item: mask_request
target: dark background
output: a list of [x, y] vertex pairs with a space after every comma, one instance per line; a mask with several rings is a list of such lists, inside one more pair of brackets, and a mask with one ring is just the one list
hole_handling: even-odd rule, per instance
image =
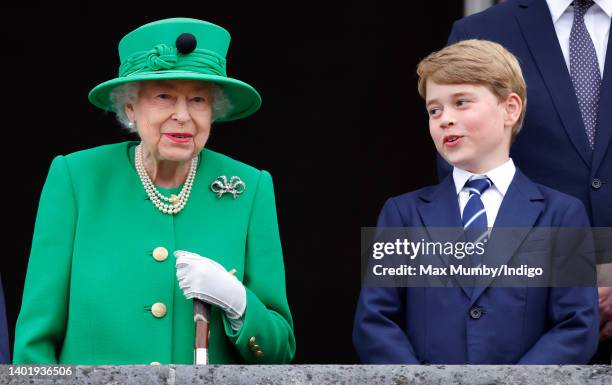
[[160, 6], [147, 2], [65, 2], [58, 4], [29, 1], [2, 5], [0, 64], [3, 77], [0, 95], [3, 131], [2, 150], [4, 192], [4, 248], [1, 271], [5, 292], [11, 344], [20, 304], [37, 204], [52, 157], [108, 143], [137, 139], [121, 130], [111, 114], [106, 114], [89, 104], [85, 96], [93, 86], [116, 76], [118, 66], [117, 43], [124, 34], [147, 22], [176, 16], [200, 18], [218, 24], [231, 31], [232, 41], [228, 55], [228, 74], [253, 85], [263, 96], [263, 109], [245, 120], [215, 125], [207, 146], [256, 167], [270, 171], [274, 178], [280, 229], [285, 258], [288, 296], [294, 319], [297, 344], [296, 363], [346, 364], [359, 362], [351, 344], [353, 313], [359, 290], [360, 250], [360, 226], [372, 226], [386, 198], [436, 182], [434, 148], [429, 139], [425, 110], [416, 90], [415, 68], [419, 60], [445, 44], [453, 20], [462, 17], [462, 1], [447, 0], [393, 5], [375, 1], [367, 5], [303, 2], [270, 4], [229, 2], [177, 1]]

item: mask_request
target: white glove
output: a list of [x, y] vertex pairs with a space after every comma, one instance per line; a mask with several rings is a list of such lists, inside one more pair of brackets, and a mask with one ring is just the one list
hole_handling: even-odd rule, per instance
[[191, 299], [196, 298], [213, 305], [220, 307], [232, 321], [238, 319], [244, 314], [246, 306], [246, 291], [242, 283], [232, 274], [227, 271], [222, 265], [211, 259], [186, 251], [179, 250], [174, 252], [176, 259], [177, 276], [179, 285], [187, 299]]

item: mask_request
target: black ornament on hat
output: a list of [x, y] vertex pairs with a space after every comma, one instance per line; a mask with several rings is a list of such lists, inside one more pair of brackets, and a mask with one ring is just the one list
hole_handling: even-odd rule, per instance
[[182, 54], [188, 54], [195, 50], [197, 45], [197, 41], [194, 35], [190, 33], [181, 33], [176, 40], [176, 47], [178, 51]]

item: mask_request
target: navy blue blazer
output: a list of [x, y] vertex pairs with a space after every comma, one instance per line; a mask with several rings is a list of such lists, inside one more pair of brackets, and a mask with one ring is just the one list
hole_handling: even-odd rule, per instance
[[[363, 288], [357, 306], [354, 323], [353, 342], [361, 361], [366, 364], [587, 364], [597, 348], [599, 325], [597, 291], [595, 287], [568, 288], [516, 287], [491, 287], [489, 283], [469, 291], [459, 285], [455, 287]], [[499, 264], [510, 264], [516, 258], [525, 239], [534, 227], [589, 227], [588, 218], [583, 205], [578, 199], [532, 182], [518, 170], [501, 204], [494, 227], [523, 228], [521, 235], [505, 242], [504, 251], [494, 257]], [[438, 185], [389, 199], [383, 207], [377, 227], [453, 227], [462, 228], [459, 203], [451, 174]], [[478, 309], [475, 317], [472, 309]]]
[[[545, 0], [511, 0], [455, 22], [448, 43], [473, 38], [497, 41], [518, 57], [527, 85], [527, 109], [523, 128], [511, 150], [511, 157], [522, 171], [534, 181], [579, 198], [585, 204], [593, 226], [605, 227], [612, 226], [612, 90], [612, 47], [609, 39], [602, 82], [594, 151], [590, 148], [567, 66], [564, 60], [548, 7]], [[438, 169], [440, 181], [446, 176], [450, 168], [447, 163], [438, 156]]]
[[0, 280], [0, 364], [10, 363], [9, 346], [7, 325], [5, 309], [4, 295], [3, 291], [1, 277]]

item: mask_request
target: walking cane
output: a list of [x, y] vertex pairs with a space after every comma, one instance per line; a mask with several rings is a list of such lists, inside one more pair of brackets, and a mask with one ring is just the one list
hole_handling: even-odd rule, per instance
[[198, 299], [194, 298], [193, 300], [194, 308], [194, 320], [196, 329], [195, 338], [194, 361], [195, 365], [208, 365], [208, 359], [209, 322], [210, 318], [210, 305]]
[[[209, 338], [210, 312], [211, 310], [210, 305], [196, 298], [193, 299], [194, 307], [194, 319], [196, 330], [195, 335], [194, 358], [195, 365], [208, 365], [208, 348]], [[236, 269], [229, 270], [229, 274], [236, 274]]]

